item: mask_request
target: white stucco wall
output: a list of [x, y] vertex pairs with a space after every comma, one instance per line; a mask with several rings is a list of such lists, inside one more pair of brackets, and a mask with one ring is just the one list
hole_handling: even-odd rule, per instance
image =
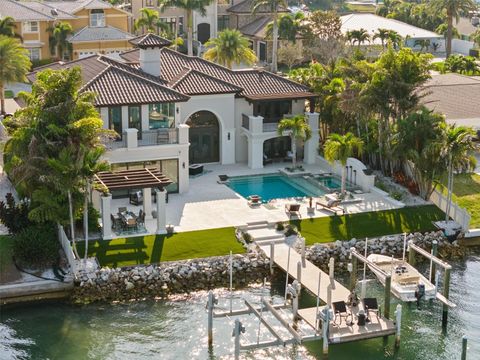
[[[217, 95], [208, 95], [192, 96], [188, 102], [178, 103], [180, 123], [184, 124], [190, 116], [199, 111], [210, 111], [217, 117], [220, 127], [220, 164], [231, 164], [235, 163], [235, 142], [236, 138], [235, 119], [235, 101], [234, 94], [219, 94]], [[230, 140], [228, 140], [228, 135], [230, 132]]]
[[243, 135], [241, 130], [242, 124], [242, 114], [253, 115], [253, 105], [248, 103], [244, 98], [236, 98], [235, 101], [235, 119], [236, 135], [236, 139], [235, 156], [236, 162], [242, 163], [246, 163], [248, 160], [248, 147], [247, 136]]
[[[205, 23], [210, 24], [210, 38], [217, 38], [217, 12], [218, 14], [217, 7], [217, 0], [213, 0], [209, 5], [205, 7], [206, 11], [205, 17], [198, 12], [196, 10], [193, 14], [193, 28], [194, 38], [198, 40], [197, 28], [198, 24]], [[186, 17], [185, 20], [186, 23]]]

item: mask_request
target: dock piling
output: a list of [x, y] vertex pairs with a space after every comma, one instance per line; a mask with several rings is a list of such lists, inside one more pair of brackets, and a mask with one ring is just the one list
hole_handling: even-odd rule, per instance
[[[448, 301], [449, 295], [450, 275], [451, 268], [446, 268], [445, 271], [444, 286], [443, 295]], [[445, 330], [446, 329], [448, 318], [448, 311], [449, 307], [448, 305], [444, 303], [443, 305], [442, 322], [442, 326]]]
[[[430, 281], [431, 283], [435, 283], [436, 265], [432, 258], [431, 260], [430, 258], [431, 264], [430, 277]], [[432, 240], [432, 256], [436, 257], [438, 252], [438, 243], [435, 239], [433, 242]]]
[[275, 244], [276, 243], [272, 242], [270, 244], [270, 272], [272, 276], [274, 271], [274, 269], [273, 271], [274, 261], [274, 256]]
[[218, 301], [212, 291], [210, 290], [208, 294], [208, 300], [207, 304], [208, 314], [208, 325], [207, 323], [208, 331], [208, 344], [210, 347], [213, 343], [213, 315], [214, 305], [219, 302]]
[[408, 258], [408, 263], [413, 266], [415, 266], [415, 250], [409, 245], [413, 244], [413, 240], [410, 240], [408, 243], [408, 249], [407, 249], [409, 253]]
[[298, 283], [301, 283], [302, 275], [302, 263], [303, 262], [299, 261], [297, 263], [297, 277]]
[[[355, 288], [357, 280], [358, 258], [354, 256], [351, 256], [351, 265], [350, 284], [350, 291], [353, 291]], [[351, 252], [355, 250], [354, 248], [351, 248]]]
[[384, 317], [388, 319], [390, 318], [390, 305], [391, 285], [391, 275], [387, 275], [385, 278], [385, 287], [384, 292], [385, 290], [384, 313]]
[[230, 283], [229, 281], [230, 293], [230, 312], [232, 312], [233, 308], [232, 310], [233, 303], [232, 305], [233, 299], [233, 258], [232, 251], [230, 251], [229, 271], [229, 277]]
[[287, 292], [288, 286], [289, 274], [290, 268], [289, 270], [290, 260], [291, 248], [292, 247], [288, 246], [287, 267], [286, 270], [285, 292], [285, 304], [287, 300]]
[[329, 341], [328, 336], [329, 325], [330, 321], [329, 317], [330, 313], [330, 306], [327, 304], [326, 308], [324, 310], [322, 320], [322, 328], [323, 348], [323, 356], [326, 357], [328, 356]]
[[466, 360], [467, 358], [467, 337], [465, 334], [462, 338], [462, 349], [461, 360]]
[[395, 313], [396, 321], [395, 325], [396, 327], [395, 346], [397, 349], [400, 345], [401, 333], [401, 327], [402, 309], [402, 305], [398, 304], [397, 305]]
[[301, 237], [301, 261], [302, 267], [306, 267], [305, 252], [306, 245], [304, 237]]
[[235, 360], [238, 360], [240, 356], [240, 334], [245, 332], [245, 329], [239, 319], [235, 319], [235, 323], [234, 328], [233, 335], [235, 338], [235, 348], [234, 352], [235, 356]]

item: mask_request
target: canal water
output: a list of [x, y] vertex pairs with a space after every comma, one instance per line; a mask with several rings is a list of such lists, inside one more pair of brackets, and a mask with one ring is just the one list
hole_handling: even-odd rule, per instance
[[[73, 306], [62, 303], [51, 303], [3, 308], [0, 314], [0, 359], [60, 359], [64, 360], [103, 359], [232, 359], [233, 349], [232, 331], [234, 318], [214, 319], [214, 346], [209, 349], [207, 345], [206, 328], [206, 292], [199, 292], [186, 297], [180, 297], [165, 301], [142, 301], [110, 305]], [[480, 256], [471, 256], [466, 261], [455, 264], [452, 272], [450, 297], [458, 306], [450, 311], [447, 332], [442, 332], [441, 321], [442, 309], [441, 304], [424, 302], [419, 310], [415, 305], [403, 307], [401, 348], [397, 351], [393, 349], [393, 336], [385, 343], [383, 338], [331, 346], [329, 359], [338, 360], [361, 359], [375, 360], [386, 359], [409, 360], [449, 360], [460, 359], [462, 335], [467, 335], [469, 339], [468, 359], [480, 359]], [[292, 346], [252, 351], [241, 356], [246, 359], [321, 359], [322, 341], [316, 341], [300, 346]], [[279, 304], [283, 299], [284, 278], [279, 278], [267, 287], [253, 286], [234, 293], [233, 308], [240, 308], [245, 298], [258, 304], [262, 296], [274, 299]], [[260, 327], [255, 317], [246, 315], [240, 318], [246, 328], [242, 342], [273, 340], [264, 326]], [[228, 291], [220, 289], [215, 292], [220, 297], [219, 306], [225, 310], [229, 308]], [[382, 287], [374, 280], [368, 283], [368, 293], [382, 298]], [[315, 306], [315, 299], [307, 294], [302, 294], [300, 307]], [[275, 327], [281, 332], [285, 331], [278, 323]], [[397, 305], [392, 303], [392, 313]]]

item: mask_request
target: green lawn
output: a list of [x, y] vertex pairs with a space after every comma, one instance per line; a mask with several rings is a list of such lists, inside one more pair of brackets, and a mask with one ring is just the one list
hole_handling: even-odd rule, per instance
[[344, 216], [326, 217], [298, 220], [292, 221], [298, 228], [306, 240], [307, 245], [311, 245], [315, 243], [321, 243], [330, 242], [338, 240], [348, 240], [354, 237], [358, 239], [407, 232], [421, 231], [420, 232], [435, 230], [432, 221], [440, 220], [444, 218], [444, 213], [434, 205], [426, 205], [428, 206], [410, 207], [406, 207], [401, 209], [350, 214]]
[[13, 91], [9, 90], [5, 90], [4, 93], [4, 95], [6, 99], [10, 99], [14, 98], [14, 94]]
[[[226, 255], [231, 251], [234, 253], [243, 253], [245, 250], [240, 243], [236, 240], [233, 227], [177, 233], [169, 236], [163, 235], [156, 236], [152, 235], [129, 238], [120, 238], [107, 241], [102, 240], [89, 242], [89, 256], [96, 256], [101, 266], [118, 267], [141, 264], [156, 263], [163, 261], [170, 261], [197, 258]], [[84, 243], [80, 242], [78, 245], [79, 254], [84, 254]]]
[[[102, 266], [117, 267], [196, 258], [226, 255], [231, 251], [235, 253], [244, 253], [244, 248], [235, 239], [233, 227], [178, 233], [168, 236], [156, 236], [152, 235], [129, 238], [121, 238], [108, 241], [89, 241], [89, 256], [96, 256]], [[415, 231], [428, 231], [434, 229], [431, 221], [443, 219], [443, 214], [436, 206], [422, 206], [418, 207], [375, 212], [361, 213], [335, 217], [326, 217], [296, 221], [292, 221], [299, 229], [309, 245], [316, 243], [332, 242], [338, 239], [343, 240], [351, 239], [352, 237], [361, 238]], [[84, 253], [84, 243], [78, 243], [79, 254]]]
[[[457, 203], [460, 206], [464, 208], [470, 213], [471, 217], [470, 228], [476, 228], [480, 227], [480, 175], [472, 174], [459, 174], [454, 176], [453, 193], [453, 201]], [[446, 196], [446, 190], [444, 187], [443, 191]]]
[[0, 235], [0, 271], [2, 271], [6, 265], [6, 264], [11, 262], [11, 257], [13, 245], [13, 239], [11, 236], [5, 235]]

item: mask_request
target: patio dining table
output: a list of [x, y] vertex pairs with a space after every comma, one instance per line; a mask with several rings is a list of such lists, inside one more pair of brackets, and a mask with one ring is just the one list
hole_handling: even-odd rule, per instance
[[130, 211], [126, 211], [119, 214], [121, 219], [123, 223], [126, 227], [132, 227], [137, 225], [137, 217], [134, 213]]

